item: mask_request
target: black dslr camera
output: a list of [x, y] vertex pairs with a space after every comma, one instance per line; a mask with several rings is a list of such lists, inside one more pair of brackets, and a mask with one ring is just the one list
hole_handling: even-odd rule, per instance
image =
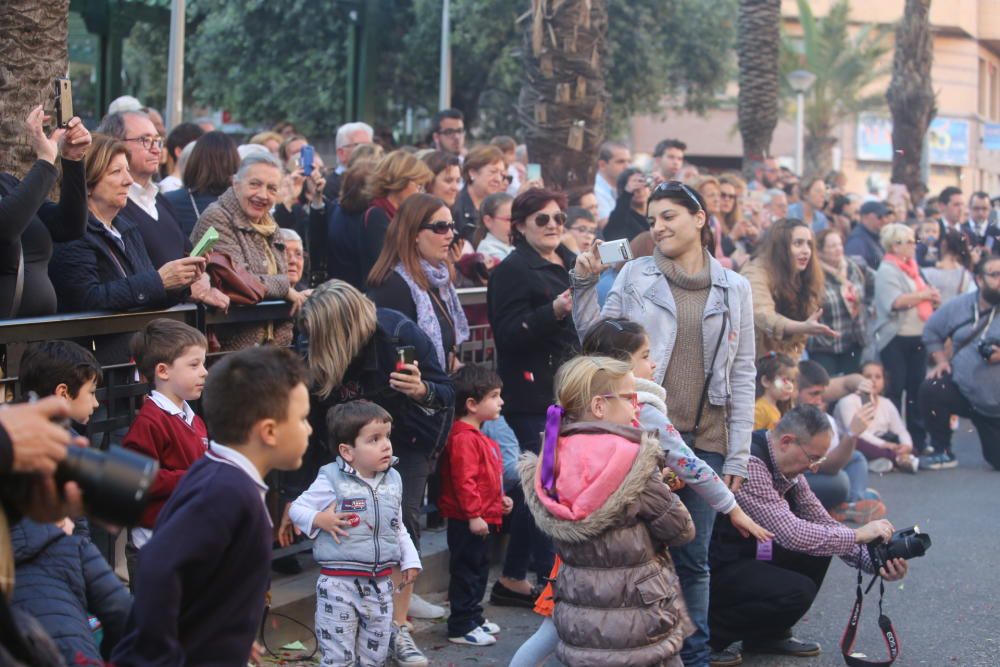
[[989, 362], [993, 353], [997, 347], [1000, 347], [1000, 339], [994, 338], [984, 338], [977, 343], [977, 350], [983, 360]]
[[928, 534], [921, 533], [918, 525], [907, 529], [897, 531], [888, 542], [878, 539], [868, 544], [867, 548], [876, 572], [886, 565], [888, 560], [897, 558], [910, 559], [924, 555], [931, 545], [931, 540]]
[[137, 524], [148, 501], [148, 494], [160, 466], [156, 460], [114, 445], [106, 452], [91, 448], [70, 446], [67, 451], [67, 457], [58, 465], [55, 477], [60, 485], [73, 480], [79, 485], [83, 494], [84, 504], [88, 514], [98, 519], [117, 526], [131, 526]]

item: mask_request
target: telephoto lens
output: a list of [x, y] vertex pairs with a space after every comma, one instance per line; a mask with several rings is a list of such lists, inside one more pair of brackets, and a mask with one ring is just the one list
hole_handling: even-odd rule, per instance
[[115, 526], [132, 526], [138, 522], [147, 503], [149, 491], [156, 476], [159, 465], [156, 460], [114, 445], [106, 452], [85, 447], [70, 446], [68, 450], [66, 459], [58, 465], [56, 480], [61, 483], [73, 481], [80, 486], [88, 515]]
[[876, 572], [886, 565], [887, 560], [899, 558], [907, 560], [924, 555], [931, 545], [931, 536], [920, 532], [918, 525], [907, 529], [897, 531], [888, 542], [877, 540], [867, 545]]

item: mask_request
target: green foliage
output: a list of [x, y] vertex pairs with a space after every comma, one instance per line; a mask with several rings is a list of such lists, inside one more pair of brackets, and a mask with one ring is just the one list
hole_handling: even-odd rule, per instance
[[347, 24], [346, 9], [335, 3], [317, 3], [313, 0], [217, 0], [213, 3], [204, 2], [204, 19], [189, 42], [190, 60], [197, 63], [193, 88], [196, 101], [229, 110], [235, 119], [249, 125], [257, 123], [269, 124], [282, 119], [291, 119], [299, 130], [311, 135], [332, 134], [343, 120], [347, 86]]
[[827, 17], [815, 18], [807, 0], [798, 0], [798, 7], [803, 36], [799, 38], [783, 35], [780, 64], [783, 95], [794, 98], [794, 93], [787, 84], [786, 75], [795, 69], [806, 69], [817, 76], [815, 83], [806, 96], [805, 123], [808, 133], [817, 137], [827, 137], [838, 123], [860, 112], [884, 108], [886, 103], [883, 91], [862, 94], [871, 84], [888, 73], [890, 66], [889, 62], [878, 63], [890, 50], [890, 27], [868, 24], [861, 26], [851, 36], [850, 9], [847, 0], [840, 0], [831, 6]]
[[147, 105], [163, 111], [166, 103], [169, 31], [147, 23], [135, 23], [123, 45], [122, 57], [124, 73], [123, 94], [132, 95]]
[[[348, 11], [353, 7], [375, 22], [370, 27], [369, 107], [374, 121], [400, 129], [407, 107], [413, 110], [418, 125], [437, 109], [440, 53], [441, 0], [364, 0], [372, 4], [307, 0], [199, 0], [189, 12], [185, 74], [185, 100], [231, 111], [235, 120], [251, 126], [289, 119], [308, 134], [330, 134], [346, 117]], [[732, 76], [737, 0], [607, 0], [609, 27], [605, 62], [611, 132], [624, 129], [632, 115], [660, 111], [664, 96], [679, 95], [688, 109], [702, 111], [709, 107]], [[523, 77], [521, 54], [526, 24], [516, 20], [530, 9], [530, 0], [451, 0], [453, 105], [465, 111], [468, 125], [478, 137], [518, 133], [517, 101]], [[126, 92], [162, 109], [165, 99], [168, 30], [137, 23], [125, 47]]]

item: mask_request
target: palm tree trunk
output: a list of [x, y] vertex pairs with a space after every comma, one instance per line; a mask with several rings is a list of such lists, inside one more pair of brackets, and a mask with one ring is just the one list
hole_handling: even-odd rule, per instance
[[39, 103], [45, 103], [47, 111], [51, 113], [53, 102], [52, 79], [66, 74], [67, 64], [68, 15], [70, 0], [3, 0], [0, 4], [0, 171], [22, 176], [34, 162], [35, 156], [26, 141], [23, 121], [29, 111]]
[[598, 150], [605, 137], [606, 110], [609, 98], [604, 81], [604, 56], [608, 18], [604, 0], [532, 0], [531, 20], [526, 22], [524, 57], [525, 73], [518, 104], [518, 112], [530, 159], [541, 164], [544, 181], [548, 187], [566, 188], [592, 183]]
[[804, 178], [810, 176], [824, 177], [833, 169], [832, 149], [837, 142], [835, 138], [831, 136], [831, 132], [828, 130], [822, 133], [806, 133], [804, 140], [804, 161], [805, 165], [800, 176]]
[[743, 172], [748, 179], [753, 177], [753, 163], [762, 160], [769, 155], [772, 136], [778, 120], [779, 86], [780, 0], [741, 0], [738, 31], [739, 86], [738, 109], [738, 120], [743, 146]]
[[906, 185], [912, 197], [921, 181], [921, 156], [925, 137], [931, 121], [936, 114], [935, 96], [931, 78], [931, 68], [933, 60], [933, 46], [929, 20], [930, 0], [906, 0], [903, 17], [897, 28], [892, 78], [887, 94], [893, 122], [892, 140], [893, 144], [892, 182]]

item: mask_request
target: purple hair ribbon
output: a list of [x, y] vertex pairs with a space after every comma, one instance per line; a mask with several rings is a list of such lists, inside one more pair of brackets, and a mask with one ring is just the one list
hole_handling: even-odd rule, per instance
[[564, 411], [560, 405], [551, 405], [547, 411], [543, 445], [541, 456], [541, 486], [550, 496], [555, 497], [554, 487], [555, 483], [555, 450]]

